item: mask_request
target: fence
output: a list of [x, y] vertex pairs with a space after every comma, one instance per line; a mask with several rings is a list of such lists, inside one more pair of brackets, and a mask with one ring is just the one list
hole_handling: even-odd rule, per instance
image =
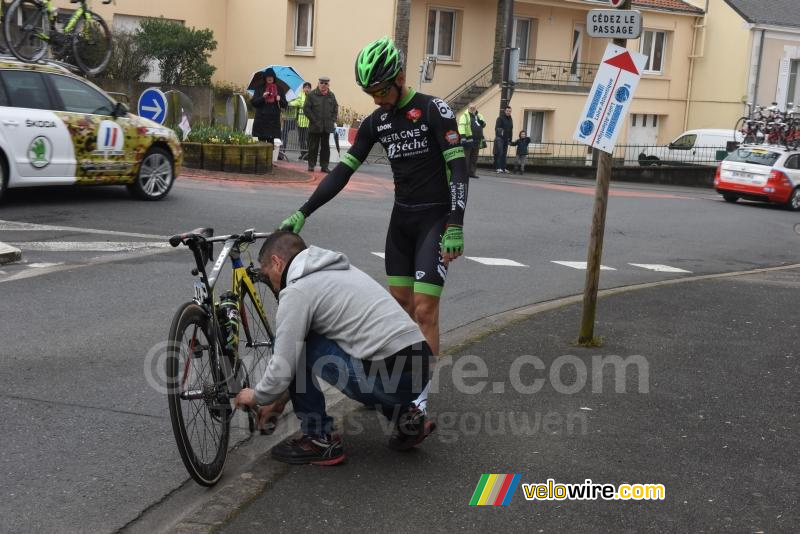
[[[694, 147], [689, 150], [680, 150], [672, 148], [668, 145], [617, 145], [612, 155], [614, 166], [650, 166], [717, 165], [727, 154], [726, 147]], [[592, 166], [592, 149], [585, 144], [568, 142], [532, 143], [529, 147], [529, 153], [526, 159], [526, 165], [545, 166], [570, 166], [577, 167]], [[486, 164], [493, 162], [493, 142], [487, 139], [486, 146], [479, 153], [479, 162]], [[515, 147], [511, 146], [508, 151], [507, 163], [510, 167], [515, 158]]]

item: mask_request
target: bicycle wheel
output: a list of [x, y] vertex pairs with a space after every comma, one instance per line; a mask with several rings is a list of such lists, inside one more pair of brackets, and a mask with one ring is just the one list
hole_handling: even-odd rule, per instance
[[50, 25], [46, 10], [42, 5], [33, 0], [15, 0], [4, 14], [3, 21], [3, 30], [7, 48], [14, 56], [23, 61], [34, 62], [42, 58], [46, 53], [49, 39]]
[[170, 329], [166, 368], [169, 410], [174, 434], [182, 460], [192, 478], [201, 485], [212, 486], [220, 479], [226, 459], [229, 439], [231, 403], [220, 367], [217, 337], [212, 335], [208, 316], [203, 308], [194, 303], [186, 303], [176, 314]]
[[73, 38], [73, 50], [77, 66], [87, 75], [96, 75], [102, 72], [107, 68], [112, 52], [112, 43], [111, 34], [105, 21], [100, 16], [88, 10], [85, 15], [79, 19], [74, 29]]
[[240, 305], [241, 328], [240, 335], [239, 355], [245, 366], [250, 383], [253, 387], [261, 380], [267, 367], [272, 354], [274, 338], [273, 330], [270, 326], [270, 320], [274, 320], [275, 299], [265, 284], [253, 281], [264, 311], [267, 316], [262, 318], [251, 294], [246, 290], [246, 286], [242, 284], [240, 294], [242, 295]]

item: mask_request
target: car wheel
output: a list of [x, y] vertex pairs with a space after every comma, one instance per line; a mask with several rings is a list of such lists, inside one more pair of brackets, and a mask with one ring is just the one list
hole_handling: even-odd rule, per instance
[[787, 202], [786, 206], [788, 210], [795, 211], [800, 211], [800, 187], [793, 190]]
[[141, 162], [136, 180], [128, 186], [129, 191], [138, 198], [145, 200], [158, 200], [166, 196], [174, 182], [174, 167], [171, 154], [166, 150], [160, 147], [151, 147], [147, 152]]
[[651, 164], [647, 157], [645, 153], [640, 153], [638, 156], [638, 162], [640, 166], [648, 166]]
[[649, 161], [649, 165], [656, 165], [660, 166], [662, 164], [658, 157], [656, 156], [647, 156], [647, 160]]
[[722, 193], [723, 199], [727, 202], [733, 203], [737, 202], [738, 198], [739, 198], [737, 195], [728, 193]]

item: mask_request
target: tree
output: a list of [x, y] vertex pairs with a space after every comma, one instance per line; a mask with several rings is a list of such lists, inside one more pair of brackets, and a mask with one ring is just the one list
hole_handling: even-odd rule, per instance
[[139, 81], [148, 74], [151, 58], [143, 49], [136, 35], [131, 32], [115, 31], [112, 36], [113, 41], [112, 54], [108, 67], [101, 76], [110, 79], [128, 81]]
[[158, 62], [162, 83], [169, 85], [208, 85], [216, 68], [209, 63], [210, 52], [216, 49], [217, 43], [210, 29], [197, 30], [178, 23], [159, 18], [160, 19], [147, 19], [141, 22], [136, 36], [144, 52]]

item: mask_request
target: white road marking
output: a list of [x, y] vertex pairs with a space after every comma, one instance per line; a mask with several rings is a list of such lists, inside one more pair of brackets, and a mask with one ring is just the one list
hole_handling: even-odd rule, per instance
[[650, 270], [657, 272], [678, 273], [691, 273], [691, 271], [686, 270], [666, 265], [656, 264], [643, 264], [629, 263], [630, 266], [638, 267]]
[[370, 252], [374, 255], [382, 259], [385, 259], [385, 253], [381, 252]]
[[147, 238], [166, 240], [169, 236], [123, 232], [107, 230], [63, 226], [56, 226], [0, 220], [0, 231], [62, 231], [86, 233], [93, 234], [112, 235], [128, 237]]
[[524, 267], [528, 267], [528, 265], [525, 265], [512, 260], [500, 258], [474, 257], [466, 256], [466, 260], [467, 259], [486, 265], [493, 266], [503, 266]]
[[41, 269], [53, 267], [57, 266], [62, 265], [65, 263], [63, 262], [55, 262], [51, 263], [43, 262], [41, 263], [33, 263], [27, 264], [27, 267], [37, 269]]
[[[574, 269], [583, 270], [587, 270], [587, 262], [560, 261], [552, 261], [550, 262], [569, 267]], [[613, 271], [618, 270], [607, 266], [601, 265], [600, 270]]]
[[40, 241], [38, 242], [22, 242], [14, 243], [14, 245], [24, 251], [79, 252], [124, 252], [128, 251], [167, 248], [171, 246], [166, 242], [87, 242], [65, 241]]

